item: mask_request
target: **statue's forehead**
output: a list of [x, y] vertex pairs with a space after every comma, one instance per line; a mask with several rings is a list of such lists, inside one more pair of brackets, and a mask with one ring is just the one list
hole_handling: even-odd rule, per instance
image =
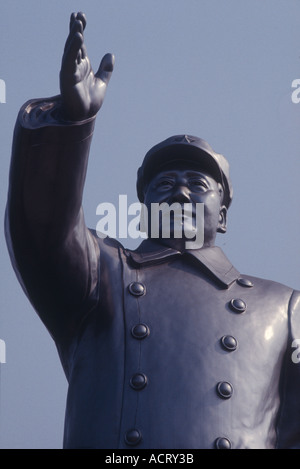
[[195, 176], [199, 176], [204, 177], [207, 179], [212, 179], [216, 182], [216, 178], [211, 174], [209, 170], [198, 165], [192, 164], [194, 163], [189, 164], [185, 161], [183, 162], [177, 162], [169, 164], [157, 170], [151, 179], [150, 183], [160, 177], [165, 175], [182, 176], [188, 176], [186, 177]]

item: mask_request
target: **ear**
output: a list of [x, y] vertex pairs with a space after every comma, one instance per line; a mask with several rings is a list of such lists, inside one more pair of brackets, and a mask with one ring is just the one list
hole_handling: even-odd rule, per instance
[[223, 206], [221, 206], [219, 214], [219, 220], [218, 225], [217, 232], [222, 233], [226, 233], [227, 229], [227, 208], [224, 204]]

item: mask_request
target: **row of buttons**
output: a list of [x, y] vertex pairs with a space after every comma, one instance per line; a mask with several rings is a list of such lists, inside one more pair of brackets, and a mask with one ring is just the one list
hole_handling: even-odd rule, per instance
[[[132, 336], [136, 339], [141, 340], [146, 338], [150, 334], [150, 330], [148, 326], [144, 323], [140, 323], [132, 327], [131, 332]], [[147, 384], [147, 378], [145, 374], [141, 373], [137, 373], [132, 376], [130, 383], [131, 387], [136, 390], [140, 390], [144, 388]], [[130, 293], [135, 296], [142, 296], [146, 293], [146, 289], [143, 283], [137, 282], [132, 282], [128, 287]]]
[[[134, 390], [139, 391], [143, 389], [147, 386], [148, 380], [147, 376], [143, 373], [138, 372], [133, 375], [130, 380], [130, 385]], [[142, 340], [148, 337], [150, 333], [150, 329], [147, 325], [143, 323], [139, 323], [132, 327], [131, 332], [132, 337], [138, 340]], [[142, 439], [142, 435], [139, 429], [134, 428], [127, 431], [125, 435], [125, 441], [127, 445], [131, 446], [135, 446], [139, 444]], [[146, 291], [145, 285], [140, 282], [133, 282], [129, 284], [128, 289], [131, 295], [138, 297], [145, 295]]]
[[[130, 380], [130, 386], [137, 391], [144, 389], [146, 386], [148, 381], [147, 376], [143, 373], [135, 373]], [[233, 394], [233, 387], [231, 383], [227, 381], [222, 381], [217, 384], [216, 389], [220, 398], [225, 399], [231, 398]], [[134, 338], [140, 340], [145, 339], [151, 333], [149, 328], [144, 322], [136, 325], [131, 329], [131, 333]], [[126, 431], [125, 438], [126, 444], [133, 446], [138, 445], [142, 438], [141, 432], [137, 428]], [[234, 337], [230, 335], [225, 335], [220, 340], [223, 349], [229, 352], [233, 352], [237, 349], [238, 343]], [[146, 288], [141, 282], [132, 282], [128, 287], [129, 292], [134, 296], [138, 297], [146, 294]], [[229, 305], [231, 310], [240, 314], [245, 312], [247, 307], [246, 303], [240, 298], [230, 300]], [[232, 445], [230, 440], [225, 437], [220, 437], [215, 440], [215, 449], [231, 449]], [[237, 281], [240, 286], [248, 288], [253, 287], [253, 283], [248, 279], [240, 278]]]
[[[233, 387], [231, 383], [227, 381], [222, 381], [217, 384], [216, 389], [217, 393], [219, 397], [226, 400], [231, 398], [233, 394]], [[235, 351], [237, 349], [238, 343], [237, 339], [230, 335], [226, 335], [221, 338], [221, 344], [224, 350], [231, 352]], [[235, 298], [229, 302], [229, 306], [232, 311], [238, 314], [244, 313], [247, 307], [246, 302], [239, 298]], [[215, 440], [215, 449], [231, 449], [232, 445], [231, 441], [225, 437], [220, 437]], [[247, 288], [253, 287], [253, 283], [249, 279], [243, 278], [238, 278], [237, 283], [241, 286]]]
[[[142, 440], [142, 436], [141, 432], [137, 429], [132, 429], [128, 431], [127, 431], [125, 435], [125, 442], [130, 446], [136, 446]], [[215, 448], [218, 449], [231, 449], [232, 445], [230, 440], [229, 439], [224, 437], [220, 437], [215, 440]]]

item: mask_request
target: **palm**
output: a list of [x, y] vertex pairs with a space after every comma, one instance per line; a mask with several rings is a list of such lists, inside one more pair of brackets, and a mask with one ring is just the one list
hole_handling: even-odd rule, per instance
[[68, 119], [74, 121], [83, 120], [96, 114], [102, 106], [107, 86], [113, 69], [114, 61], [114, 57], [110, 54], [106, 54], [102, 60], [98, 72], [94, 75], [86, 50], [83, 40], [83, 33], [86, 23], [85, 17], [81, 12], [76, 15], [72, 13], [70, 24], [70, 32], [66, 42], [60, 75], [60, 82], [63, 111], [64, 116]]

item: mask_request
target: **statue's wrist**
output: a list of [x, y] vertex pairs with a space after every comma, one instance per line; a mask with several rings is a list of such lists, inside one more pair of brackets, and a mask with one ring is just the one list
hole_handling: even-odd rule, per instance
[[19, 116], [20, 122], [23, 127], [34, 129], [49, 126], [76, 127], [78, 133], [78, 128], [95, 121], [95, 116], [91, 117], [87, 117], [80, 120], [70, 119], [63, 109], [61, 95], [57, 95], [49, 98], [39, 99], [34, 99], [30, 100], [23, 105], [20, 111]]
[[61, 97], [57, 104], [55, 111], [55, 116], [58, 121], [62, 123], [68, 123], [72, 122], [75, 123], [84, 121], [90, 117], [87, 115], [81, 115], [73, 113], [68, 110], [66, 104], [65, 106]]

